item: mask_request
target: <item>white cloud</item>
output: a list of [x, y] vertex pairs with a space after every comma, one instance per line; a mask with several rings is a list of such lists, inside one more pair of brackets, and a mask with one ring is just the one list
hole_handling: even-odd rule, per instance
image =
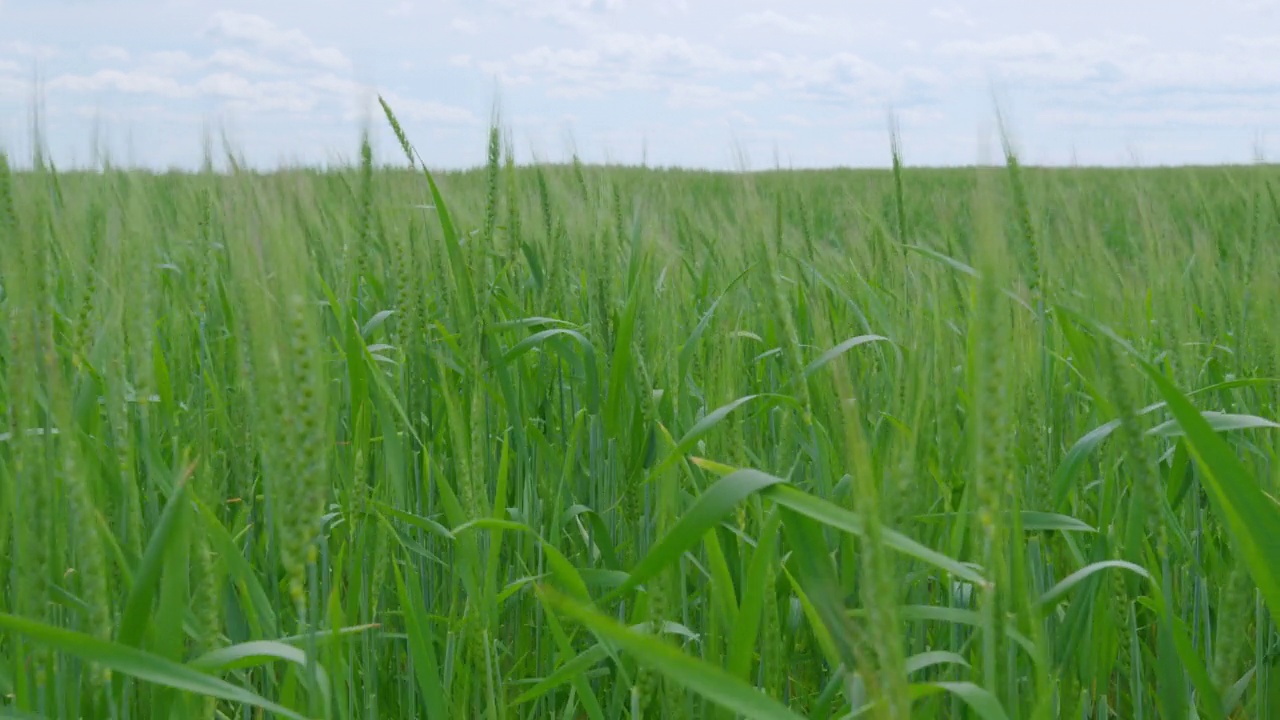
[[1237, 47], [1252, 50], [1280, 50], [1280, 35], [1276, 35], [1264, 37], [1248, 37], [1233, 35], [1226, 38], [1227, 43]]
[[24, 41], [8, 41], [0, 43], [0, 52], [38, 60], [47, 60], [57, 57], [59, 53], [58, 48], [50, 45], [31, 43]]
[[761, 95], [758, 89], [741, 90], [731, 90], [713, 85], [681, 83], [669, 87], [667, 101], [668, 106], [674, 108], [717, 108], [753, 101]]
[[[361, 105], [374, 99], [373, 90], [359, 83], [331, 74], [317, 75], [304, 80], [256, 80], [232, 72], [212, 72], [187, 84], [174, 77], [141, 70], [137, 71], [102, 70], [88, 75], [63, 74], [49, 82], [49, 90], [68, 93], [100, 93], [115, 92], [130, 95], [151, 96], [171, 100], [218, 100], [223, 109], [256, 113], [314, 114], [324, 105], [344, 110], [344, 118], [358, 117]], [[474, 119], [468, 110], [440, 103], [425, 102], [389, 94], [396, 99], [398, 112], [411, 119], [434, 121], [447, 124], [467, 123]]]
[[818, 56], [769, 52], [746, 57], [729, 55], [716, 47], [667, 34], [601, 32], [590, 36], [586, 47], [555, 47], [544, 45], [500, 61], [482, 61], [476, 66], [485, 73], [496, 75], [505, 86], [540, 84], [548, 96], [560, 98], [599, 97], [614, 93], [644, 90], [665, 94], [673, 107], [712, 108], [781, 93], [785, 98], [824, 101], [882, 101], [908, 92], [916, 101], [947, 81], [942, 71], [912, 66], [892, 71], [857, 54], [842, 52]]
[[383, 93], [384, 97], [398, 117], [420, 122], [424, 121], [452, 125], [472, 125], [478, 121], [477, 117], [469, 110], [446, 104], [429, 101], [425, 101], [402, 97], [394, 93]]
[[734, 60], [709, 47], [664, 34], [646, 36], [626, 33], [605, 33], [595, 37], [590, 48], [554, 48], [544, 45], [514, 56], [504, 62], [481, 63], [480, 67], [487, 73], [497, 74], [504, 84], [516, 85], [540, 82], [546, 83], [550, 93], [560, 97], [598, 96], [612, 91], [661, 88], [669, 85], [673, 77], [691, 81], [711, 73], [733, 71], [736, 65]]
[[604, 38], [604, 53], [607, 58], [629, 60], [645, 66], [653, 67], [668, 63], [683, 63], [694, 69], [728, 69], [733, 61], [718, 50], [708, 45], [692, 42], [684, 38], [665, 34], [646, 35], [623, 33], [613, 33]]
[[1194, 52], [1150, 53], [1121, 64], [1120, 70], [1131, 85], [1152, 89], [1195, 88], [1207, 92], [1227, 90], [1245, 91], [1273, 89], [1280, 85], [1280, 59], [1273, 54], [1264, 51], [1256, 53], [1198, 53]]
[[970, 56], [984, 58], [1021, 58], [1060, 53], [1064, 48], [1055, 36], [1042, 32], [1031, 32], [1023, 34], [1012, 35], [984, 41], [967, 40], [947, 42], [940, 46], [939, 52], [944, 55]]
[[0, 97], [20, 97], [29, 91], [29, 86], [18, 78], [0, 74]]
[[[1252, 129], [1280, 127], [1280, 26], [1265, 21], [1280, 9], [1280, 0], [1226, 0], [1217, 11], [1184, 4], [1159, 14], [1125, 6], [1100, 24], [1081, 6], [992, 14], [993, 5], [950, 0], [865, 5], [816, 0], [776, 3], [689, 2], [685, 0], [376, 0], [368, 7], [326, 2], [318, 15], [291, 15], [285, 5], [152, 0], [137, 7], [153, 12], [154, 32], [146, 39], [115, 31], [118, 20], [104, 16], [100, 32], [84, 35], [52, 21], [63, 9], [1, 0], [0, 103], [13, 109], [0, 128], [22, 127], [20, 107], [32, 97], [32, 72], [38, 68], [48, 90], [50, 117], [66, 112], [64, 145], [79, 146], [87, 135], [75, 107], [96, 105], [167, 133], [167, 124], [138, 116], [140, 107], [193, 117], [197, 135], [201, 118], [231, 110], [244, 123], [252, 152], [308, 153], [313, 142], [348, 146], [361, 121], [379, 118], [375, 89], [351, 79], [356, 62], [381, 85], [403, 120], [421, 138], [434, 138], [433, 159], [462, 165], [483, 156], [485, 115], [469, 98], [487, 94], [496, 78], [513, 139], [535, 134], [549, 148], [567, 133], [556, 118], [573, 113], [587, 158], [594, 138], [649, 138], [649, 157], [693, 164], [720, 162], [735, 139], [763, 157], [777, 140], [780, 156], [835, 163], [887, 156], [886, 108], [895, 108], [911, 158], [924, 162], [971, 161], [974, 129], [990, 117], [993, 85], [1035, 157], [1065, 155], [1069, 141], [1094, 143], [1089, 152], [1120, 157], [1116, 139], [1132, 128], [1157, 128], [1167, 147], [1186, 141], [1248, 146]], [[208, 21], [200, 38], [184, 25], [192, 17]], [[848, 137], [871, 138], [861, 147], [849, 147]]]
[[[231, 70], [252, 75], [282, 75], [300, 71], [261, 55], [241, 48], [231, 47], [217, 49], [206, 57], [198, 58], [182, 51], [159, 51], [137, 56], [133, 72], [144, 71], [154, 75], [177, 77], [201, 72]], [[114, 48], [98, 48], [93, 51], [98, 57], [125, 60], [127, 56], [114, 52]]]
[[1042, 122], [1066, 126], [1104, 129], [1117, 127], [1159, 129], [1196, 127], [1201, 128], [1246, 128], [1274, 126], [1280, 123], [1280, 105], [1269, 109], [1213, 108], [1185, 109], [1155, 108], [1120, 111], [1054, 109], [1037, 113], [1037, 119]]
[[138, 64], [135, 70], [145, 70], [157, 75], [176, 76], [196, 72], [205, 68], [206, 63], [193, 57], [186, 52], [178, 51], [160, 51], [146, 54], [139, 59]]
[[513, 56], [508, 63], [494, 63], [489, 67], [500, 72], [506, 81], [519, 83], [519, 78], [506, 72], [508, 65], [523, 72], [539, 74], [553, 81], [567, 81], [582, 84], [599, 77], [602, 72], [608, 72], [603, 66], [599, 52], [589, 49], [554, 49], [545, 45], [526, 52]]
[[128, 50], [117, 46], [104, 45], [95, 47], [89, 51], [89, 57], [93, 60], [99, 62], [128, 62], [131, 56]]
[[261, 111], [279, 111], [303, 113], [313, 110], [319, 102], [315, 93], [301, 84], [293, 81], [275, 82], [254, 82], [242, 76], [229, 73], [215, 73], [201, 78], [194, 86], [200, 95], [215, 97], [230, 101], [233, 107]]
[[114, 91], [129, 94], [157, 95], [169, 98], [185, 98], [194, 95], [192, 88], [183, 84], [171, 77], [141, 71], [127, 72], [116, 70], [101, 70], [88, 75], [65, 74], [53, 78], [48, 84], [49, 90], [64, 90], [72, 92], [93, 92]]
[[176, 123], [197, 123], [201, 118], [195, 113], [176, 112], [171, 105], [158, 103], [129, 104], [124, 108], [106, 108], [99, 105], [79, 104], [72, 107], [71, 111], [77, 116], [86, 120], [126, 123], [142, 118], [152, 121], [160, 121]]
[[352, 80], [332, 74], [323, 74], [309, 78], [307, 85], [312, 88], [331, 95], [351, 97], [362, 95], [370, 95], [371, 91], [368, 87]]
[[501, 7], [515, 12], [526, 18], [538, 20], [548, 20], [562, 26], [584, 32], [591, 32], [601, 30], [600, 18], [623, 7], [623, 0], [496, 0]]
[[958, 5], [953, 4], [943, 7], [936, 7], [929, 10], [928, 16], [932, 19], [941, 23], [951, 25], [958, 25], [966, 27], [974, 27], [978, 24], [969, 13], [968, 11]]
[[734, 23], [740, 28], [773, 30], [797, 36], [806, 37], [850, 38], [873, 30], [882, 24], [877, 22], [856, 25], [847, 19], [811, 14], [798, 18], [782, 14], [772, 10], [748, 13], [741, 16]]
[[1273, 11], [1280, 8], [1280, 0], [1232, 0], [1229, 4], [1247, 12], [1256, 12], [1264, 14], [1269, 14]]
[[775, 29], [798, 35], [823, 35], [823, 29], [820, 23], [812, 19], [808, 22], [796, 20], [771, 10], [758, 12], [750, 13], [739, 18], [737, 24], [742, 27], [753, 28], [759, 27]]
[[347, 120], [362, 119], [371, 109], [377, 117], [383, 113], [377, 102], [378, 93], [386, 100], [400, 120], [423, 121], [448, 125], [469, 125], [477, 121], [475, 115], [464, 108], [437, 102], [420, 100], [388, 90], [381, 90], [332, 74], [314, 76], [307, 82], [307, 86], [328, 96], [345, 107], [344, 116]]
[[208, 65], [217, 66], [253, 74], [284, 74], [290, 70], [278, 63], [238, 48], [226, 48], [218, 50], [211, 54], [207, 61]]
[[749, 65], [753, 74], [764, 83], [788, 92], [791, 96], [809, 100], [836, 101], [881, 102], [908, 92], [917, 100], [946, 82], [945, 74], [933, 69], [911, 66], [890, 70], [859, 55], [847, 52], [841, 52], [821, 57], [768, 53], [751, 61]]
[[942, 44], [937, 53], [954, 60], [953, 74], [975, 77], [983, 70], [993, 71], [999, 79], [1051, 84], [1055, 93], [1068, 86], [1072, 92], [1097, 94], [1103, 92], [1118, 96], [1193, 88], [1201, 93], [1273, 91], [1280, 83], [1280, 37], [1231, 37], [1215, 51], [1161, 50], [1147, 38], [1132, 35], [1068, 42], [1046, 32], [1033, 32], [980, 41], [958, 41]]
[[328, 69], [341, 70], [350, 69], [350, 60], [337, 48], [318, 45], [299, 29], [281, 29], [270, 21], [258, 15], [226, 11], [221, 11], [214, 14], [208, 27], [208, 33], [221, 39], [247, 43], [267, 51], [279, 53], [294, 60], [317, 65]]

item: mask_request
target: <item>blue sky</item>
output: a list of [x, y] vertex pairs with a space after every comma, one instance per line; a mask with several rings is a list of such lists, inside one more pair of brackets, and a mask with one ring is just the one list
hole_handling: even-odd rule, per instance
[[[31, 109], [38, 76], [47, 143], [60, 165], [91, 163], [95, 147], [108, 149], [116, 161], [159, 167], [192, 167], [200, 161], [202, 128], [223, 132], [251, 164], [266, 168], [284, 161], [314, 163], [353, 157], [376, 91], [387, 97], [423, 156], [435, 167], [461, 167], [483, 163], [487, 125], [497, 102], [520, 161], [565, 159], [575, 150], [585, 160], [719, 168], [881, 166], [890, 161], [886, 111], [896, 110], [908, 163], [934, 165], [973, 164], [993, 145], [997, 97], [1026, 163], [1159, 164], [1247, 162], [1280, 154], [1280, 0], [1007, 3], [990, 0], [911, 0], [900, 2], [673, 0], [274, 0], [267, 2], [168, 0], [0, 0], [0, 145], [18, 156], [29, 155]], [[379, 158], [397, 160], [390, 133], [375, 122]]]

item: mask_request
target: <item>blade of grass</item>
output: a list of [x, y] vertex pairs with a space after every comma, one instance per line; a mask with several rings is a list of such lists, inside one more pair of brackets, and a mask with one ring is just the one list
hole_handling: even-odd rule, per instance
[[554, 608], [588, 628], [602, 640], [616, 645], [632, 655], [644, 665], [660, 673], [669, 681], [677, 684], [745, 718], [756, 720], [800, 720], [801, 717], [776, 700], [739, 680], [723, 670], [681, 652], [676, 648], [649, 635], [636, 632], [545, 587], [540, 591]]
[[304, 716], [245, 689], [211, 676], [202, 671], [120, 643], [100, 640], [92, 636], [39, 623], [9, 614], [0, 614], [0, 627], [26, 636], [38, 642], [91, 663], [99, 664], [116, 672], [164, 687], [216, 698], [260, 708], [296, 720], [306, 720]]

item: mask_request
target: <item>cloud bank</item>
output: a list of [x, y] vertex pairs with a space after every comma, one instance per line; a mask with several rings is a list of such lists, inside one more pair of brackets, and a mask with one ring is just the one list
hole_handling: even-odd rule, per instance
[[482, 163], [487, 120], [497, 105], [523, 160], [563, 158], [572, 149], [586, 159], [708, 167], [733, 167], [744, 151], [755, 165], [883, 165], [888, 161], [887, 118], [891, 110], [900, 122], [908, 161], [932, 165], [973, 163], [981, 135], [993, 132], [997, 97], [1028, 163], [1125, 163], [1137, 147], [1146, 162], [1173, 163], [1248, 161], [1280, 122], [1280, 5], [1271, 0], [1235, 0], [1212, 10], [1187, 0], [1114, 6], [1107, 25], [1098, 24], [1101, 2], [1012, 9], [986, 0], [961, 4], [931, 0], [879, 6], [852, 6], [832, 0], [798, 0], [784, 9], [764, 2], [593, 0], [373, 0], [369, 3], [287, 0], [266, 6], [231, 0], [212, 10], [187, 0], [113, 0], [96, 5], [6, 4], [0, 4], [0, 118], [0, 145], [20, 150], [30, 99], [40, 93], [53, 153], [85, 161], [92, 128], [107, 127], [108, 145], [152, 165], [194, 164], [202, 127], [227, 126], [253, 162], [268, 166], [285, 157], [314, 161], [353, 154], [362, 122], [373, 121], [384, 157], [395, 158], [373, 101], [379, 91], [391, 102], [425, 156], [436, 165], [458, 167]]

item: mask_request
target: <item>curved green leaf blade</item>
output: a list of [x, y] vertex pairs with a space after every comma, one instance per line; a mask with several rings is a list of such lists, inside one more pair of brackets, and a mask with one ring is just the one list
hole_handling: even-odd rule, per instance
[[945, 264], [967, 275], [974, 277], [978, 277], [978, 273], [976, 269], [969, 265], [949, 256], [926, 247], [912, 244], [903, 244], [904, 248]]
[[307, 665], [308, 659], [303, 650], [295, 646], [272, 641], [248, 641], [248, 642], [212, 650], [188, 662], [189, 666], [206, 672], [215, 674], [231, 670], [259, 666], [277, 661], [284, 661], [303, 666]]
[[117, 635], [117, 641], [125, 645], [138, 646], [151, 615], [153, 602], [161, 574], [165, 551], [169, 545], [169, 540], [182, 518], [181, 510], [192, 466], [177, 481], [146, 547], [123, 611]]
[[929, 667], [945, 664], [952, 664], [970, 668], [970, 663], [962, 656], [954, 652], [938, 650], [922, 652], [906, 658], [904, 665], [907, 673], [914, 673]]
[[[547, 344], [568, 361], [573, 364], [582, 366], [586, 379], [586, 399], [589, 411], [594, 414], [598, 408], [599, 386], [595, 348], [587, 338], [576, 330], [565, 328], [553, 328], [535, 333], [523, 339], [504, 353], [500, 361], [505, 364], [514, 360], [536, 347]], [[561, 345], [555, 341], [563, 338], [571, 339], [580, 347], [582, 358], [574, 357], [561, 349]]]
[[1150, 576], [1147, 570], [1131, 562], [1119, 560], [1110, 560], [1092, 563], [1072, 573], [1044, 593], [1039, 600], [1039, 604], [1044, 606], [1051, 605], [1062, 598], [1081, 582], [1096, 573], [1111, 568], [1125, 569], [1149, 580]]
[[1225, 440], [1215, 432], [1213, 426], [1172, 382], [1154, 366], [1140, 357], [1122, 340], [1108, 331], [1112, 338], [1130, 350], [1136, 361], [1157, 387], [1185, 434], [1188, 449], [1203, 471], [1202, 485], [1214, 508], [1225, 524], [1271, 613], [1280, 615], [1280, 570], [1274, 560], [1280, 557], [1280, 507], [1264, 493], [1258, 483]]
[[702, 316], [692, 332], [681, 347], [677, 363], [679, 375], [683, 377], [692, 360], [698, 341], [705, 332], [716, 309], [729, 291], [751, 270], [753, 266], [749, 266], [730, 281], [717, 298]]
[[889, 338], [874, 334], [868, 334], [850, 338], [828, 350], [806, 367], [803, 372], [803, 377], [807, 378], [841, 355], [855, 347], [871, 342], [883, 341], [893, 343]]
[[394, 314], [395, 310], [381, 310], [374, 315], [360, 328], [360, 336], [365, 339], [369, 338], [372, 332], [385, 323], [390, 316]]
[[[1098, 529], [1074, 517], [1063, 514], [1038, 511], [1020, 511], [1020, 527], [1025, 532], [1075, 532], [1096, 533]], [[961, 513], [950, 512], [914, 516], [918, 520], [934, 520], [960, 517]], [[1000, 514], [1000, 518], [1009, 518], [1009, 513]], [[973, 516], [973, 512], [963, 514]]]
[[669, 680], [745, 718], [756, 720], [801, 720], [801, 716], [794, 713], [784, 705], [721, 669], [684, 653], [675, 647], [646, 634], [636, 632], [611, 619], [577, 603], [549, 588], [540, 590], [555, 609], [585, 626], [601, 639], [616, 645], [633, 656], [644, 665], [662, 674]]
[[0, 614], [0, 627], [26, 636], [42, 644], [89, 662], [104, 666], [116, 672], [169, 688], [253, 706], [296, 720], [306, 720], [304, 716], [268, 700], [250, 691], [209, 675], [202, 671], [123, 644], [101, 640], [93, 636], [39, 623], [9, 614]]
[[702, 538], [705, 532], [722, 519], [730, 516], [737, 504], [747, 497], [764, 489], [785, 482], [780, 478], [744, 469], [720, 479], [699, 496], [688, 510], [632, 570], [628, 579], [603, 598], [602, 604], [618, 597], [646, 581], [659, 571], [679, 559], [680, 555]]
[[580, 675], [609, 656], [603, 644], [596, 644], [566, 662], [549, 675], [511, 701], [511, 705], [518, 705], [535, 700], [556, 688], [571, 681], [573, 677]]
[[[1119, 426], [1120, 420], [1112, 420], [1085, 434], [1070, 448], [1055, 471], [1051, 481], [1052, 491], [1051, 497], [1052, 507], [1060, 507], [1070, 490], [1071, 482], [1085, 461]], [[1214, 428], [1221, 431], [1254, 427], [1280, 427], [1271, 421], [1253, 416], [1238, 416], [1206, 411], [1202, 413]], [[1222, 382], [1199, 388], [1187, 396], [1223, 391], [1240, 387], [1259, 386], [1274, 383], [1271, 379], [1246, 378]], [[1173, 436], [1182, 434], [1175, 418], [1147, 431], [1151, 435]], [[1141, 409], [1137, 414], [1144, 415], [1166, 407], [1167, 402], [1157, 402]]]
[[[771, 500], [792, 510], [829, 526], [860, 537], [864, 535], [864, 525], [861, 517], [852, 512], [792, 487], [779, 485], [763, 494]], [[979, 585], [984, 585], [988, 582], [981, 574], [969, 566], [931, 549], [896, 531], [884, 526], [881, 530], [881, 538], [887, 547], [897, 552], [917, 559], [928, 564]], [[755, 473], [771, 477], [754, 470], [741, 470], [734, 474]]]
[[787, 396], [774, 394], [755, 394], [738, 398], [717, 408], [700, 419], [686, 432], [667, 455], [649, 473], [649, 477], [656, 477], [676, 463], [681, 457], [695, 446], [697, 442], [735, 410], [743, 405], [756, 401], [764, 401], [766, 406], [774, 403], [793, 400]]
[[1051, 482], [1052, 489], [1051, 507], [1058, 508], [1065, 500], [1071, 488], [1071, 482], [1085, 461], [1120, 425], [1120, 420], [1113, 420], [1098, 427], [1081, 437], [1068, 451], [1059, 464]]
[[[1263, 428], [1280, 428], [1280, 424], [1262, 417], [1251, 415], [1222, 413], [1213, 411], [1203, 411], [1201, 415], [1212, 430], [1219, 432], [1233, 430]], [[1160, 424], [1147, 431], [1147, 434], [1166, 437], [1186, 435], [1177, 418]]]
[[212, 650], [187, 663], [187, 665], [211, 674], [220, 674], [226, 671], [260, 666], [279, 661], [291, 663], [306, 671], [313, 666], [316, 682], [321, 694], [327, 701], [330, 695], [330, 686], [328, 674], [318, 661], [313, 664], [304, 651], [299, 647], [275, 641], [249, 641], [239, 644]]
[[959, 698], [964, 702], [983, 720], [1008, 720], [1008, 717], [997, 698], [988, 691], [971, 682], [932, 682], [914, 684], [913, 688], [925, 693], [931, 690], [947, 692]]

